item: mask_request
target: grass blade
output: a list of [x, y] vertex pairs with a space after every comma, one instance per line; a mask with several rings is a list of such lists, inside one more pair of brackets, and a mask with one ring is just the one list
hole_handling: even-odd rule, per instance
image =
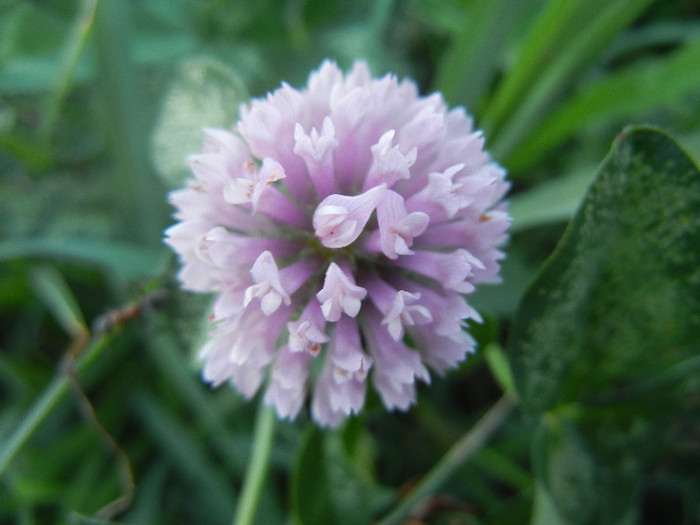
[[638, 17], [649, 5], [654, 0], [616, 0], [607, 4], [591, 22], [580, 32], [576, 35], [546, 70], [541, 73], [538, 81], [497, 135], [490, 149], [495, 158], [506, 159], [504, 163], [508, 164], [508, 156], [541, 118], [550, 103], [558, 97], [575, 72], [593, 59], [614, 36]]
[[167, 260], [166, 250], [144, 248], [133, 244], [108, 240], [79, 238], [43, 237], [31, 238], [7, 239], [0, 242], [0, 262], [18, 258], [35, 258], [72, 261], [100, 268], [114, 274], [117, 278], [128, 281], [151, 278], [162, 269]]
[[[2, 474], [21, 448], [53, 408], [69, 390], [69, 377], [64, 374], [58, 374], [50, 383], [35, 402], [27, 414], [6, 442], [0, 446], [0, 476]], [[83, 354], [76, 364], [76, 371], [80, 371], [94, 360], [107, 346], [111, 338], [108, 334], [96, 340]]]
[[135, 241], [147, 246], [160, 242], [165, 216], [165, 200], [151, 172], [147, 152], [147, 141], [145, 124], [141, 117], [146, 113], [140, 106], [142, 98], [133, 94], [141, 92], [137, 84], [130, 52], [132, 35], [129, 19], [130, 4], [117, 0], [103, 0], [98, 3], [95, 19], [96, 37], [100, 78], [106, 104], [106, 119], [105, 126], [110, 135], [113, 160], [115, 167], [115, 198], [120, 200], [119, 207], [123, 211], [122, 219], [128, 233]]
[[570, 28], [572, 14], [578, 10], [585, 0], [555, 0], [547, 3], [530, 30], [521, 46], [519, 55], [513, 66], [504, 79], [485, 111], [482, 122], [483, 127], [489, 132], [499, 126], [506, 115], [510, 114], [515, 106], [522, 100], [522, 95], [542, 68], [545, 61], [556, 53], [558, 48], [555, 44]]
[[48, 266], [41, 266], [33, 269], [31, 273], [31, 281], [35, 291], [46, 307], [52, 314], [63, 329], [72, 337], [81, 337], [87, 334], [87, 326], [77, 301], [63, 278], [55, 268]]
[[700, 37], [664, 60], [640, 66], [633, 66], [605, 78], [593, 85], [587, 87], [565, 104], [549, 118], [515, 150], [509, 159], [509, 166], [516, 170], [522, 170], [537, 163], [545, 155], [574, 135], [584, 125], [611, 119], [642, 114], [654, 108], [675, 102], [700, 85]]

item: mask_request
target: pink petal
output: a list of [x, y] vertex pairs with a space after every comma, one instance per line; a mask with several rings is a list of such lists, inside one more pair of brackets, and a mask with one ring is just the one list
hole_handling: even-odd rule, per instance
[[289, 341], [288, 345], [291, 351], [301, 352], [304, 351], [314, 356], [318, 354], [322, 344], [330, 340], [325, 331], [325, 327], [326, 321], [317, 302], [310, 301], [301, 315], [298, 320], [288, 323], [287, 326], [289, 333]]
[[409, 292], [405, 290], [398, 290], [377, 276], [370, 276], [363, 282], [369, 291], [369, 296], [376, 307], [384, 316], [380, 325], [385, 326], [392, 338], [397, 341], [403, 338], [404, 332], [404, 326], [412, 326], [416, 324], [427, 324], [434, 320], [430, 311], [424, 304], [418, 302], [421, 298], [421, 292]]
[[415, 163], [417, 151], [416, 148], [411, 149], [405, 156], [400, 150], [399, 145], [392, 146], [392, 140], [395, 134], [395, 130], [391, 130], [383, 134], [377, 144], [373, 145], [371, 149], [373, 157], [373, 162], [363, 186], [363, 189], [367, 189], [381, 183], [385, 183], [390, 187], [398, 180], [410, 178], [409, 168]]
[[295, 128], [294, 135], [295, 142], [294, 153], [298, 155], [304, 160], [311, 179], [316, 189], [317, 194], [321, 199], [335, 192], [335, 179], [333, 157], [333, 150], [338, 146], [339, 142], [335, 137], [335, 130], [331, 119], [327, 115], [323, 122], [321, 135], [314, 126], [311, 130], [310, 134], [306, 134], [301, 124], [297, 123]]
[[430, 221], [430, 217], [422, 212], [407, 213], [403, 198], [396, 192], [389, 190], [379, 204], [377, 208], [377, 219], [379, 227], [380, 245], [382, 252], [391, 259], [395, 259], [400, 255], [408, 255], [413, 253], [410, 249], [413, 243], [413, 239], [424, 232]]
[[359, 379], [363, 379], [367, 374], [372, 365], [372, 358], [367, 355], [362, 351], [362, 347], [359, 330], [356, 322], [348, 317], [341, 317], [336, 324], [331, 345], [330, 359], [336, 367]]
[[281, 281], [279, 270], [272, 255], [269, 251], [265, 251], [256, 260], [251, 270], [251, 274], [256, 284], [249, 287], [245, 290], [244, 306], [248, 306], [254, 297], [261, 300], [261, 309], [267, 315], [269, 315], [278, 309], [283, 302], [288, 306], [291, 302], [289, 294], [284, 288]]
[[361, 306], [361, 302], [368, 293], [365, 289], [354, 284], [350, 277], [335, 263], [331, 263], [327, 270], [323, 287], [316, 296], [321, 305], [321, 309], [326, 320], [333, 322], [338, 321], [343, 313], [351, 317], [355, 317], [359, 312]]
[[265, 394], [264, 402], [275, 407], [277, 413], [280, 418], [294, 419], [303, 406], [306, 395], [306, 383], [309, 373], [309, 354], [293, 352], [286, 348], [282, 348], [279, 352], [272, 369], [270, 384]]
[[454, 290], [461, 293], [470, 293], [474, 290], [474, 286], [467, 279], [471, 276], [473, 269], [483, 267], [482, 263], [465, 249], [459, 249], [449, 253], [433, 252], [420, 250], [410, 257], [401, 258], [397, 260], [397, 265], [434, 279], [446, 289]]
[[331, 248], [341, 248], [347, 246], [356, 240], [362, 232], [375, 208], [386, 192], [386, 185], [382, 184], [356, 196], [347, 196], [335, 194], [326, 197], [317, 207], [313, 217], [313, 225], [316, 235], [321, 241], [324, 246]]

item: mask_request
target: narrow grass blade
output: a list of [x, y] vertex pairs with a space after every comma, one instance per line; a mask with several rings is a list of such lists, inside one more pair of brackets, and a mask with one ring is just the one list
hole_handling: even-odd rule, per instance
[[508, 156], [542, 118], [551, 103], [559, 97], [563, 88], [570, 82], [573, 74], [597, 56], [608, 42], [620, 31], [629, 25], [648, 7], [652, 0], [615, 0], [607, 4], [591, 22], [575, 35], [565, 48], [540, 75], [530, 91], [495, 137], [490, 149], [496, 159], [505, 159], [504, 163], [508, 165]]
[[508, 159], [511, 169], [523, 170], [537, 163], [545, 155], [570, 138], [585, 125], [628, 116], [643, 114], [655, 108], [674, 103], [700, 86], [700, 37], [673, 54], [662, 59], [628, 68], [613, 74], [586, 88], [566, 103], [539, 126], [536, 132], [529, 135]]

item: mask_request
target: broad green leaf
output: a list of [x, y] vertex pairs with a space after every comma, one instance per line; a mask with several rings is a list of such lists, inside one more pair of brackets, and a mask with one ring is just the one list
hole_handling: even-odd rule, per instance
[[[567, 523], [615, 524], [622, 520], [635, 497], [634, 482], [648, 467], [652, 454], [648, 447], [668, 425], [669, 418], [682, 417], [680, 400], [699, 389], [695, 377], [699, 359], [700, 295], [700, 173], [689, 157], [664, 133], [648, 128], [629, 128], [619, 136], [562, 241], [523, 297], [512, 328], [509, 355], [522, 408], [528, 413], [542, 417], [544, 439], [535, 444], [535, 456], [540, 458], [540, 477]], [[577, 478], [572, 482], [591, 505], [585, 509], [577, 509], [560, 487], [567, 474]], [[590, 477], [567, 456], [592, 462]]]
[[667, 135], [649, 128], [631, 128], [620, 135], [560, 245], [525, 294], [514, 323], [510, 351], [516, 385], [524, 407], [533, 413], [548, 410], [562, 403], [580, 401], [583, 396], [597, 396], [613, 383], [649, 379], [697, 351], [697, 330], [700, 326], [700, 177], [695, 165]]
[[614, 408], [597, 413], [594, 409], [583, 410], [577, 415], [564, 411], [560, 414], [549, 414], [540, 424], [533, 445], [533, 458], [536, 476], [566, 525], [622, 525], [625, 517], [636, 513], [634, 502], [642, 485], [649, 458], [653, 455], [654, 442], [658, 439], [649, 424], [643, 417], [634, 414], [633, 406], [624, 409]]
[[535, 440], [533, 459], [537, 478], [544, 484], [548, 493], [554, 496], [556, 507], [568, 519], [566, 523], [593, 523], [597, 513], [598, 495], [595, 489], [598, 481], [595, 461], [573, 427], [559, 420], [553, 420], [541, 426]]
[[535, 487], [535, 493], [533, 507], [533, 513], [531, 521], [531, 525], [566, 525], [558, 512], [545, 488], [540, 484]]
[[314, 425], [310, 425], [300, 449], [293, 474], [291, 491], [292, 505], [295, 516], [302, 525], [320, 525], [333, 522], [333, 510], [323, 450], [324, 442], [324, 434]]
[[391, 501], [391, 492], [375, 483], [368, 477], [367, 472], [359, 472], [348, 456], [340, 436], [336, 433], [323, 432], [315, 426], [310, 426], [299, 453], [292, 480], [292, 505], [296, 517], [302, 525], [324, 525], [330, 523], [341, 525], [359, 525], [371, 523], [373, 515], [381, 508]]
[[157, 170], [167, 187], [173, 188], [180, 186], [189, 173], [186, 162], [187, 156], [201, 151], [203, 138], [203, 128], [231, 128], [237, 119], [239, 105], [248, 98], [246, 89], [235, 72], [226, 66], [210, 58], [191, 58], [182, 63], [165, 97], [158, 122], [152, 137], [152, 157]]

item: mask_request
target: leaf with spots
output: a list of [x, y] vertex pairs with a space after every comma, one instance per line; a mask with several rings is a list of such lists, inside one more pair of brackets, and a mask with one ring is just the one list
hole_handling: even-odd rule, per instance
[[[535, 444], [535, 457], [555, 458], [562, 456], [551, 449], [555, 441], [558, 450], [568, 450], [565, 436], [576, 434], [595, 467], [596, 476], [571, 478], [579, 493], [592, 493], [585, 513], [566, 510], [566, 494], [544, 479], [544, 484], [569, 523], [615, 523], [636, 494], [628, 489], [640, 473], [649, 467], [652, 451], [636, 448], [666, 434], [673, 418], [680, 418], [684, 400], [700, 390], [697, 383], [700, 320], [700, 175], [696, 166], [669, 136], [652, 128], [628, 128], [616, 140], [580, 208], [556, 250], [524, 296], [515, 319], [509, 351], [516, 389], [524, 411], [542, 418], [542, 427], [554, 421], [569, 421], [575, 430]], [[611, 501], [616, 501], [617, 512], [610, 512]]]

